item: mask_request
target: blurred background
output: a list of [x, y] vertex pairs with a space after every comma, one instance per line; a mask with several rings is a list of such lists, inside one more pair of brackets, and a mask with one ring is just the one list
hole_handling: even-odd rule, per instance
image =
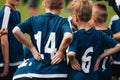
[[[38, 4], [38, 10], [37, 10], [39, 14], [43, 14], [45, 11], [43, 7], [42, 6], [42, 0], [33, 0], [37, 2], [35, 4], [37, 5], [30, 5], [32, 4], [27, 5], [27, 0], [21, 0], [21, 5], [16, 8], [21, 12], [21, 21], [23, 21], [32, 15], [28, 10], [28, 7], [32, 7], [31, 6], [35, 8], [36, 8]], [[106, 5], [108, 9], [108, 19], [106, 23], [106, 26], [108, 26], [111, 18], [114, 14], [115, 16], [115, 12], [111, 6], [110, 7], [107, 0], [93, 0], [93, 2], [100, 1], [104, 2]], [[65, 7], [60, 14], [61, 16], [66, 17], [70, 16], [70, 14], [67, 8], [67, 6], [69, 2], [69, 0], [65, 0]], [[5, 0], [0, 0], [0, 8], [5, 4]]]

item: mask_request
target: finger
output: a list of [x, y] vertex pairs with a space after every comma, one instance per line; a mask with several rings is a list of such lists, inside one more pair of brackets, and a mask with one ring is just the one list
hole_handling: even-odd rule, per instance
[[75, 64], [71, 66], [73, 67], [72, 68], [75, 70], [81, 70], [80, 65], [76, 64]]
[[52, 59], [51, 64], [54, 64], [56, 62], [57, 58], [55, 55]]
[[76, 65], [76, 70], [81, 70], [80, 66], [77, 64]]
[[6, 72], [4, 72], [0, 74], [1, 77], [3, 77], [7, 76], [8, 73]]
[[54, 64], [58, 61], [57, 58], [53, 58], [55, 59], [52, 59], [51, 64]]
[[38, 53], [34, 58], [38, 61], [42, 60], [42, 58]]
[[61, 62], [61, 59], [58, 59], [55, 64], [57, 64]]
[[54, 64], [58, 64], [61, 60], [61, 59], [56, 57], [56, 58], [53, 59], [51, 63]]
[[72, 65], [72, 69], [76, 70], [76, 66], [74, 65]]
[[95, 71], [99, 70], [98, 69], [98, 66], [95, 65], [94, 70]]

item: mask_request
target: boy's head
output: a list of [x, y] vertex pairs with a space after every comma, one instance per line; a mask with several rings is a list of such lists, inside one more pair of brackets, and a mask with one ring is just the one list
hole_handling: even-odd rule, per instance
[[63, 8], [64, 6], [64, 0], [43, 0], [43, 4], [45, 8], [52, 10], [59, 10]]
[[92, 13], [92, 18], [93, 22], [101, 23], [105, 23], [107, 19], [108, 13], [107, 14], [107, 9], [104, 3], [100, 2], [96, 2], [95, 4], [94, 2]]
[[21, 0], [6, 0], [6, 3], [12, 5], [12, 6], [16, 6], [20, 5]]
[[75, 25], [76, 23], [76, 22], [80, 21], [79, 20], [84, 22], [88, 22], [91, 18], [92, 12], [92, 5], [91, 0], [73, 0], [70, 5], [69, 8], [72, 14], [72, 19]]

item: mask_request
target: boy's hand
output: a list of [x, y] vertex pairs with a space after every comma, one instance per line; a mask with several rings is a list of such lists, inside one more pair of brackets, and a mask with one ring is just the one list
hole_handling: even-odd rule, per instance
[[99, 67], [101, 60], [98, 58], [94, 67], [94, 71], [96, 71], [100, 68]]
[[55, 55], [54, 55], [52, 59], [51, 64], [57, 64], [61, 62], [65, 57], [65, 56], [64, 52], [62, 52], [58, 50]]
[[73, 59], [75, 60], [70, 61], [71, 67], [75, 70], [76, 70], [80, 71], [81, 69], [79, 62], [78, 63], [77, 59]]
[[5, 64], [3, 73], [0, 74], [0, 77], [4, 77], [8, 75], [9, 71], [9, 64]]
[[33, 55], [36, 60], [38, 61], [42, 60], [42, 58], [40, 54], [38, 53]]

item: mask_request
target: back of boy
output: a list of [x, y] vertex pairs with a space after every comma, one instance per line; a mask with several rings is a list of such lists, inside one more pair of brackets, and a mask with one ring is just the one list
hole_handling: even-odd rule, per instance
[[[113, 80], [119, 79], [120, 75], [120, 52], [117, 52], [117, 54], [114, 54], [113, 57], [112, 70], [112, 74]], [[120, 33], [119, 35], [120, 29], [119, 24], [120, 26], [120, 19], [116, 20], [114, 20], [111, 26], [111, 30], [113, 33], [114, 38], [120, 43], [120, 35], [119, 37]]]
[[[93, 26], [98, 30], [100, 30], [110, 37], [112, 38], [113, 36], [112, 31], [111, 33], [110, 29], [108, 29], [105, 25], [105, 23], [107, 19], [108, 13], [107, 12], [107, 8], [104, 3], [100, 2], [96, 2], [95, 4], [94, 2], [92, 13], [93, 11], [92, 15], [93, 13], [91, 21]], [[99, 80], [110, 80], [113, 78], [111, 77], [112, 73], [111, 70], [110, 57], [106, 57], [101, 63], [100, 68], [98, 79]], [[108, 48], [107, 47], [103, 47], [103, 52], [107, 50]]]
[[[13, 78], [13, 80], [24, 80], [27, 76], [28, 80], [30, 79], [35, 80], [33, 79], [48, 80], [66, 80], [67, 76], [67, 65], [66, 60], [63, 59], [62, 61], [57, 64], [51, 64], [52, 58], [58, 53], [56, 53], [60, 48], [60, 46], [62, 42], [63, 38], [66, 33], [70, 33], [72, 36], [71, 32], [71, 28], [70, 30], [69, 24], [67, 20], [67, 19], [61, 17], [57, 14], [54, 14], [50, 12], [48, 12], [39, 16], [34, 16], [29, 18], [29, 19], [22, 23], [17, 26], [23, 33], [27, 33], [31, 36], [32, 42], [36, 47], [41, 55], [41, 56], [43, 60], [38, 61], [33, 58], [27, 60], [22, 64], [19, 66]], [[55, 5], [55, 3], [59, 3], [59, 6], [57, 7], [55, 7], [56, 8], [55, 11], [59, 8], [59, 9], [63, 9], [60, 7], [62, 3], [63, 4], [64, 1], [62, 0], [59, 1], [55, 0], [44, 0], [46, 4], [44, 5], [48, 7], [52, 1]], [[54, 6], [49, 8], [54, 10]], [[63, 56], [65, 55], [64, 53]]]
[[[90, 0], [74, 0], [77, 2], [73, 2], [73, 3], [70, 8], [72, 13], [72, 18], [75, 25], [77, 26], [78, 30], [79, 31], [74, 32], [74, 36], [73, 41], [69, 47], [69, 51], [68, 56], [70, 60], [69, 70], [69, 74], [68, 79], [71, 80], [98, 80], [98, 74], [97, 70], [95, 73], [94, 68], [94, 66], [98, 57], [100, 56], [104, 49], [102, 48], [105, 46], [107, 46], [107, 48], [111, 48], [115, 46], [116, 46], [117, 42], [102, 32], [95, 29], [91, 27], [88, 23], [89, 19], [90, 20], [92, 13], [92, 4], [88, 1]], [[109, 44], [110, 43], [112, 44]]]

